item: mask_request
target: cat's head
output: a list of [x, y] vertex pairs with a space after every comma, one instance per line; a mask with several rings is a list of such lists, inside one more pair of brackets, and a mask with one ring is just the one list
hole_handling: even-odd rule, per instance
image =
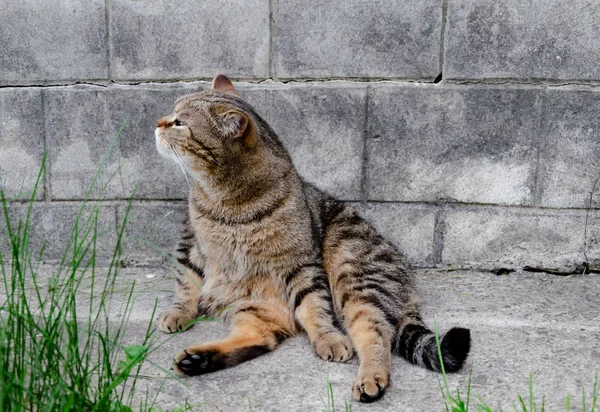
[[284, 174], [292, 167], [289, 157], [277, 137], [264, 120], [240, 96], [229, 79], [223, 75], [218, 75], [213, 81], [211, 90], [186, 95], [177, 100], [172, 113], [162, 118], [158, 122], [155, 134], [157, 148], [160, 154], [177, 162], [192, 181], [219, 186], [236, 186], [266, 184]]

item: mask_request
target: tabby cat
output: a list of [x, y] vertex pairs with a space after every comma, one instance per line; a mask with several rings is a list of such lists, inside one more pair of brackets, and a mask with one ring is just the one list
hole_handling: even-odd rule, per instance
[[[158, 151], [180, 165], [190, 180], [189, 205], [177, 251], [182, 269], [171, 309], [159, 317], [159, 328], [168, 333], [186, 329], [199, 314], [213, 315], [223, 313], [232, 323], [231, 335], [225, 339], [189, 347], [175, 357], [175, 370], [188, 375], [198, 375], [233, 366], [273, 350], [286, 338], [305, 330], [318, 356], [329, 361], [345, 362], [357, 352], [360, 362], [358, 376], [352, 387], [353, 398], [365, 402], [380, 399], [389, 383], [391, 354], [399, 355], [414, 364], [437, 371], [441, 369], [433, 333], [422, 321], [410, 276], [399, 253], [349, 206], [334, 199], [300, 178], [280, 140], [266, 122], [239, 95], [227, 77], [220, 75], [213, 80], [212, 90], [187, 95], [177, 100], [173, 113], [159, 120], [155, 134]], [[470, 330], [454, 327], [440, 339], [445, 372], [454, 372], [462, 367], [470, 348]]]

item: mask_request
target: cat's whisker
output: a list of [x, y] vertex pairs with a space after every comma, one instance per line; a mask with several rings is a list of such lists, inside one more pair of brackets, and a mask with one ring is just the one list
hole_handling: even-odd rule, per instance
[[181, 170], [187, 182], [189, 183], [190, 181], [191, 174], [188, 169], [180, 155], [170, 146], [168, 148], [169, 153], [173, 160], [175, 164], [177, 164]]
[[189, 182], [190, 180], [193, 181], [195, 180], [193, 175], [190, 170], [189, 167], [185, 162], [181, 156], [182, 155], [177, 154], [177, 158], [178, 156], [180, 166], [184, 172], [184, 173], [186, 176], [187, 181]]

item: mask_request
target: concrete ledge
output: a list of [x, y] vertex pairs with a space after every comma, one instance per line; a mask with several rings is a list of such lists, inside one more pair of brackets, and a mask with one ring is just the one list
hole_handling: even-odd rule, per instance
[[[600, 308], [597, 296], [600, 292], [600, 275], [566, 277], [518, 272], [505, 277], [474, 271], [418, 271], [414, 274], [425, 321], [432, 328], [435, 315], [441, 333], [453, 326], [471, 327], [473, 344], [466, 367], [459, 373], [447, 376], [451, 390], [460, 385], [462, 395], [466, 394], [469, 370], [472, 366], [472, 390], [494, 409], [509, 410], [512, 402], [518, 402], [518, 393], [528, 402], [529, 373], [533, 373], [535, 402], [540, 405], [543, 395], [547, 410], [562, 410], [567, 393], [571, 395], [573, 406], [581, 405], [581, 386], [590, 394], [596, 372], [594, 366], [600, 358], [596, 337], [599, 332]], [[306, 336], [301, 335], [286, 341], [275, 351], [233, 368], [206, 375], [185, 379], [186, 387], [174, 380], [166, 380], [157, 404], [164, 408], [183, 403], [186, 399], [199, 411], [221, 411], [253, 409], [263, 411], [303, 411], [325, 409], [327, 376], [332, 383], [336, 405], [343, 408], [343, 400], [347, 399], [355, 411], [405, 411], [444, 410], [436, 374], [408, 364], [401, 358], [393, 357], [391, 376], [392, 383], [384, 398], [375, 405], [365, 405], [350, 400], [350, 389], [358, 368], [356, 357], [346, 364], [325, 362], [316, 356]], [[120, 286], [136, 281], [136, 299], [125, 343], [140, 344], [146, 331], [155, 302], [159, 313], [169, 308], [176, 282], [164, 268], [123, 270], [117, 280]], [[157, 331], [158, 342], [163, 345], [150, 356], [160, 367], [169, 368], [174, 355], [188, 346], [226, 337], [229, 327], [219, 322], [200, 322], [184, 334], [167, 336]], [[148, 388], [154, 394], [163, 383], [161, 378], [164, 374], [148, 364], [142, 374], [155, 378], [140, 380], [140, 394]], [[124, 294], [128, 292], [128, 287], [120, 287]]]

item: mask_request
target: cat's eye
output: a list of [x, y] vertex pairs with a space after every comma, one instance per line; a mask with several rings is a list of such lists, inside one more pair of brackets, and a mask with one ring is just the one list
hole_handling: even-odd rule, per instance
[[186, 124], [182, 121], [178, 119], [177, 118], [174, 122], [174, 126], [185, 126]]

